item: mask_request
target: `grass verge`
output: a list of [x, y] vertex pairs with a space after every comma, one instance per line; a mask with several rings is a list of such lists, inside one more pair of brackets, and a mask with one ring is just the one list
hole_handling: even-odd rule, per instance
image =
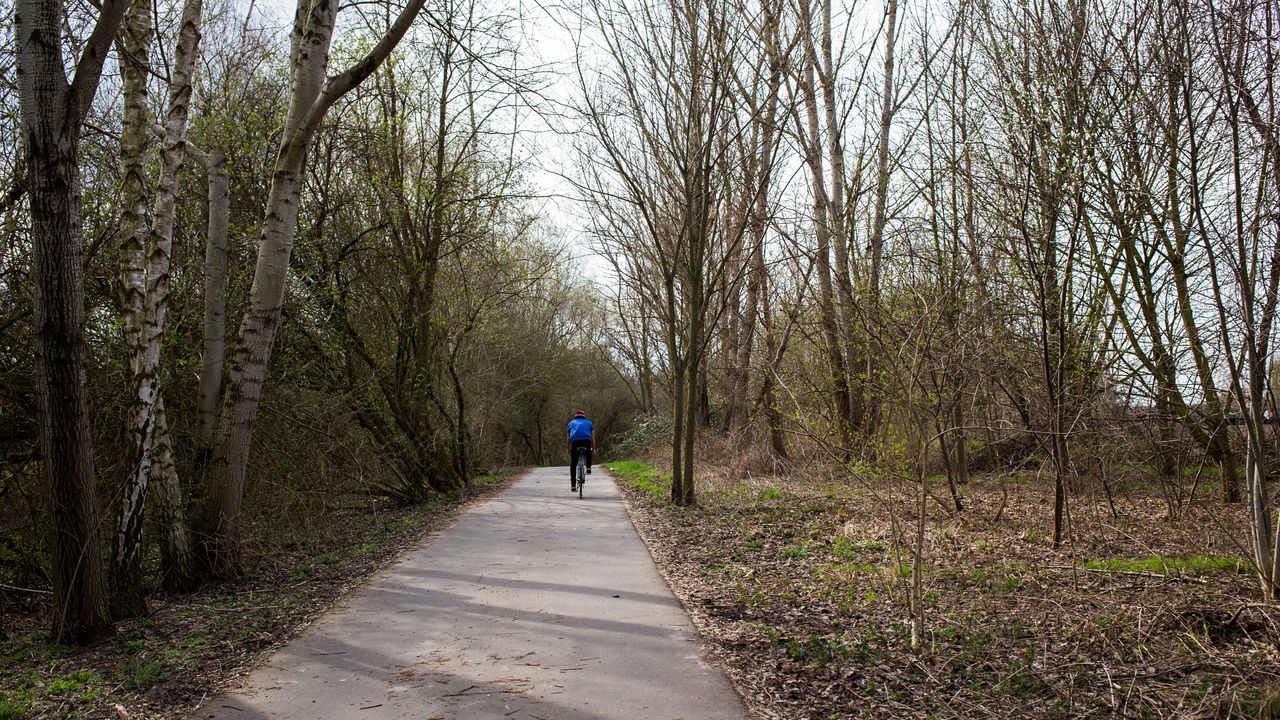
[[650, 494], [664, 497], [669, 495], [671, 484], [670, 474], [658, 468], [639, 461], [617, 461], [604, 464], [608, 469], [619, 479], [632, 489]]

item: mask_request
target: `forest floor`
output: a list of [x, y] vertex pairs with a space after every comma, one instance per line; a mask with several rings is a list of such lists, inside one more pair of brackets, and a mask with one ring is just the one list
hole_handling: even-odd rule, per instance
[[697, 508], [681, 509], [668, 503], [669, 474], [638, 462], [611, 464], [621, 481], [632, 517], [667, 580], [694, 618], [714, 657], [724, 666], [758, 719], [821, 720], [869, 717], [915, 718], [1280, 717], [1280, 607], [1264, 603], [1245, 548], [1248, 526], [1244, 508], [1201, 499], [1172, 515], [1165, 495], [1136, 473], [1112, 479], [1113, 501], [1080, 493], [1071, 500], [1072, 540], [1056, 551], [1052, 546], [1052, 481], [1021, 477], [980, 477], [959, 488], [966, 510], [955, 513], [944, 478], [930, 488], [922, 562], [924, 633], [918, 650], [911, 647], [908, 602], [912, 560], [906, 546], [916, 531], [912, 484], [866, 483], [820, 471], [788, 477], [747, 477], [731, 468], [699, 468]]
[[248, 573], [237, 580], [182, 596], [153, 598], [148, 617], [119, 623], [114, 637], [87, 649], [47, 644], [47, 620], [36, 598], [20, 604], [0, 595], [0, 720], [59, 718], [133, 720], [185, 717], [201, 700], [227, 687], [408, 548], [443, 530], [463, 508], [509, 488], [516, 475], [506, 472], [477, 479], [465, 497], [394, 509], [368, 495], [325, 497], [323, 512], [274, 512], [251, 517], [246, 528]]

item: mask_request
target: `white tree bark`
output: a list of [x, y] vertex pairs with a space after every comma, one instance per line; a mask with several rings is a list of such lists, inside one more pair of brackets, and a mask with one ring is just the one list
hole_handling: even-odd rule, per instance
[[122, 308], [125, 340], [130, 353], [130, 371], [135, 393], [128, 429], [131, 443], [127, 476], [118, 521], [110, 576], [112, 612], [117, 616], [138, 616], [146, 611], [141, 575], [142, 536], [147, 477], [151, 461], [152, 428], [148, 409], [136, 400], [144, 345], [142, 335], [147, 303], [147, 277], [146, 258], [149, 235], [148, 216], [149, 185], [146, 168], [152, 123], [148, 99], [150, 56], [154, 36], [150, 0], [133, 0], [119, 38], [123, 92], [123, 122], [120, 147], [122, 172], [121, 203]]
[[230, 197], [224, 155], [213, 151], [206, 161], [208, 176], [208, 222], [204, 270], [205, 278], [202, 369], [199, 402], [199, 431], [197, 453], [197, 463], [201, 466], [207, 463], [213, 447], [219, 401], [221, 393], [225, 352], [226, 316], [226, 280], [228, 260], [228, 229]]
[[214, 577], [234, 576], [240, 569], [239, 522], [253, 427], [281, 311], [298, 214], [306, 157], [313, 136], [331, 105], [373, 73], [397, 45], [423, 7], [425, 0], [411, 0], [373, 49], [347, 71], [326, 80], [328, 53], [338, 9], [335, 0], [299, 0], [292, 38], [292, 85], [289, 109], [269, 193], [264, 227], [247, 308], [241, 323], [239, 341], [232, 359], [228, 386], [219, 420], [210, 480], [211, 500], [202, 526], [203, 562]]
[[[139, 614], [145, 610], [140, 579], [144, 516], [149, 482], [153, 471], [166, 482], [165, 499], [177, 503], [167, 509], [167, 520], [183, 524], [178, 530], [166, 529], [165, 542], [188, 537], [171, 451], [156, 455], [156, 446], [171, 447], [165, 423], [160, 422], [161, 394], [159, 375], [167, 313], [178, 179], [184, 163], [189, 107], [202, 12], [202, 0], [187, 0], [183, 7], [168, 94], [168, 104], [161, 140], [162, 164], [154, 199], [153, 227], [146, 235], [145, 292], [138, 304], [136, 259], [141, 243], [134, 239], [126, 255], [126, 290], [131, 303], [126, 309], [134, 319], [130, 322], [134, 346], [131, 364], [134, 391], [131, 430], [136, 444], [126, 488], [116, 550], [116, 609], [118, 614]], [[151, 32], [149, 0], [135, 1], [126, 43], [128, 85], [137, 85], [126, 107], [136, 104], [141, 95], [143, 107], [134, 111], [134, 122], [126, 124], [127, 151], [139, 151], [134, 158], [126, 152], [126, 163], [140, 167], [145, 145], [140, 148], [138, 135], [147, 136], [151, 123], [145, 119], [145, 91]], [[165, 557], [189, 558], [190, 547], [166, 548]], [[170, 466], [155, 468], [156, 461], [167, 461]], [[188, 570], [192, 563], [184, 559], [179, 563]], [[189, 575], [174, 580], [186, 585]]]

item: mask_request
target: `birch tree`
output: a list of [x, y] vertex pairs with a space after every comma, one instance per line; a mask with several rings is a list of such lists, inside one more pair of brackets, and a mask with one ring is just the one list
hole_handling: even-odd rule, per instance
[[125, 168], [124, 258], [125, 330], [132, 349], [131, 362], [133, 407], [129, 427], [133, 443], [113, 559], [113, 611], [118, 615], [141, 615], [145, 610], [141, 570], [145, 508], [153, 474], [164, 487], [159, 495], [163, 505], [165, 554], [173, 584], [185, 585], [192, 576], [191, 552], [159, 378], [167, 313], [178, 182], [187, 154], [186, 139], [189, 107], [202, 13], [202, 0], [184, 2], [169, 80], [167, 112], [159, 131], [161, 139], [161, 165], [150, 216], [141, 208], [141, 191], [149, 186], [145, 178], [146, 147], [153, 128], [146, 105], [148, 77], [152, 71], [149, 60], [153, 34], [148, 0], [133, 2], [122, 44], [125, 87], [125, 119], [121, 145]]
[[333, 104], [371, 75], [398, 44], [422, 8], [426, 0], [411, 0], [368, 54], [341, 73], [326, 78], [338, 7], [334, 0], [299, 0], [292, 33], [290, 62], [292, 77], [289, 107], [274, 168], [262, 234], [247, 309], [241, 321], [237, 346], [233, 356], [209, 474], [210, 499], [202, 519], [202, 562], [211, 575], [224, 578], [238, 573], [241, 566], [239, 524], [254, 422], [280, 317], [296, 226], [307, 153], [318, 127]]

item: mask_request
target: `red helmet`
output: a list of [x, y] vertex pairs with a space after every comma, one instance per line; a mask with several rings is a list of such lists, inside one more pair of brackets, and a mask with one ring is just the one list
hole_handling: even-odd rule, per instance
[[581, 409], [577, 409], [574, 413], [574, 417], [586, 417], [585, 412]]

